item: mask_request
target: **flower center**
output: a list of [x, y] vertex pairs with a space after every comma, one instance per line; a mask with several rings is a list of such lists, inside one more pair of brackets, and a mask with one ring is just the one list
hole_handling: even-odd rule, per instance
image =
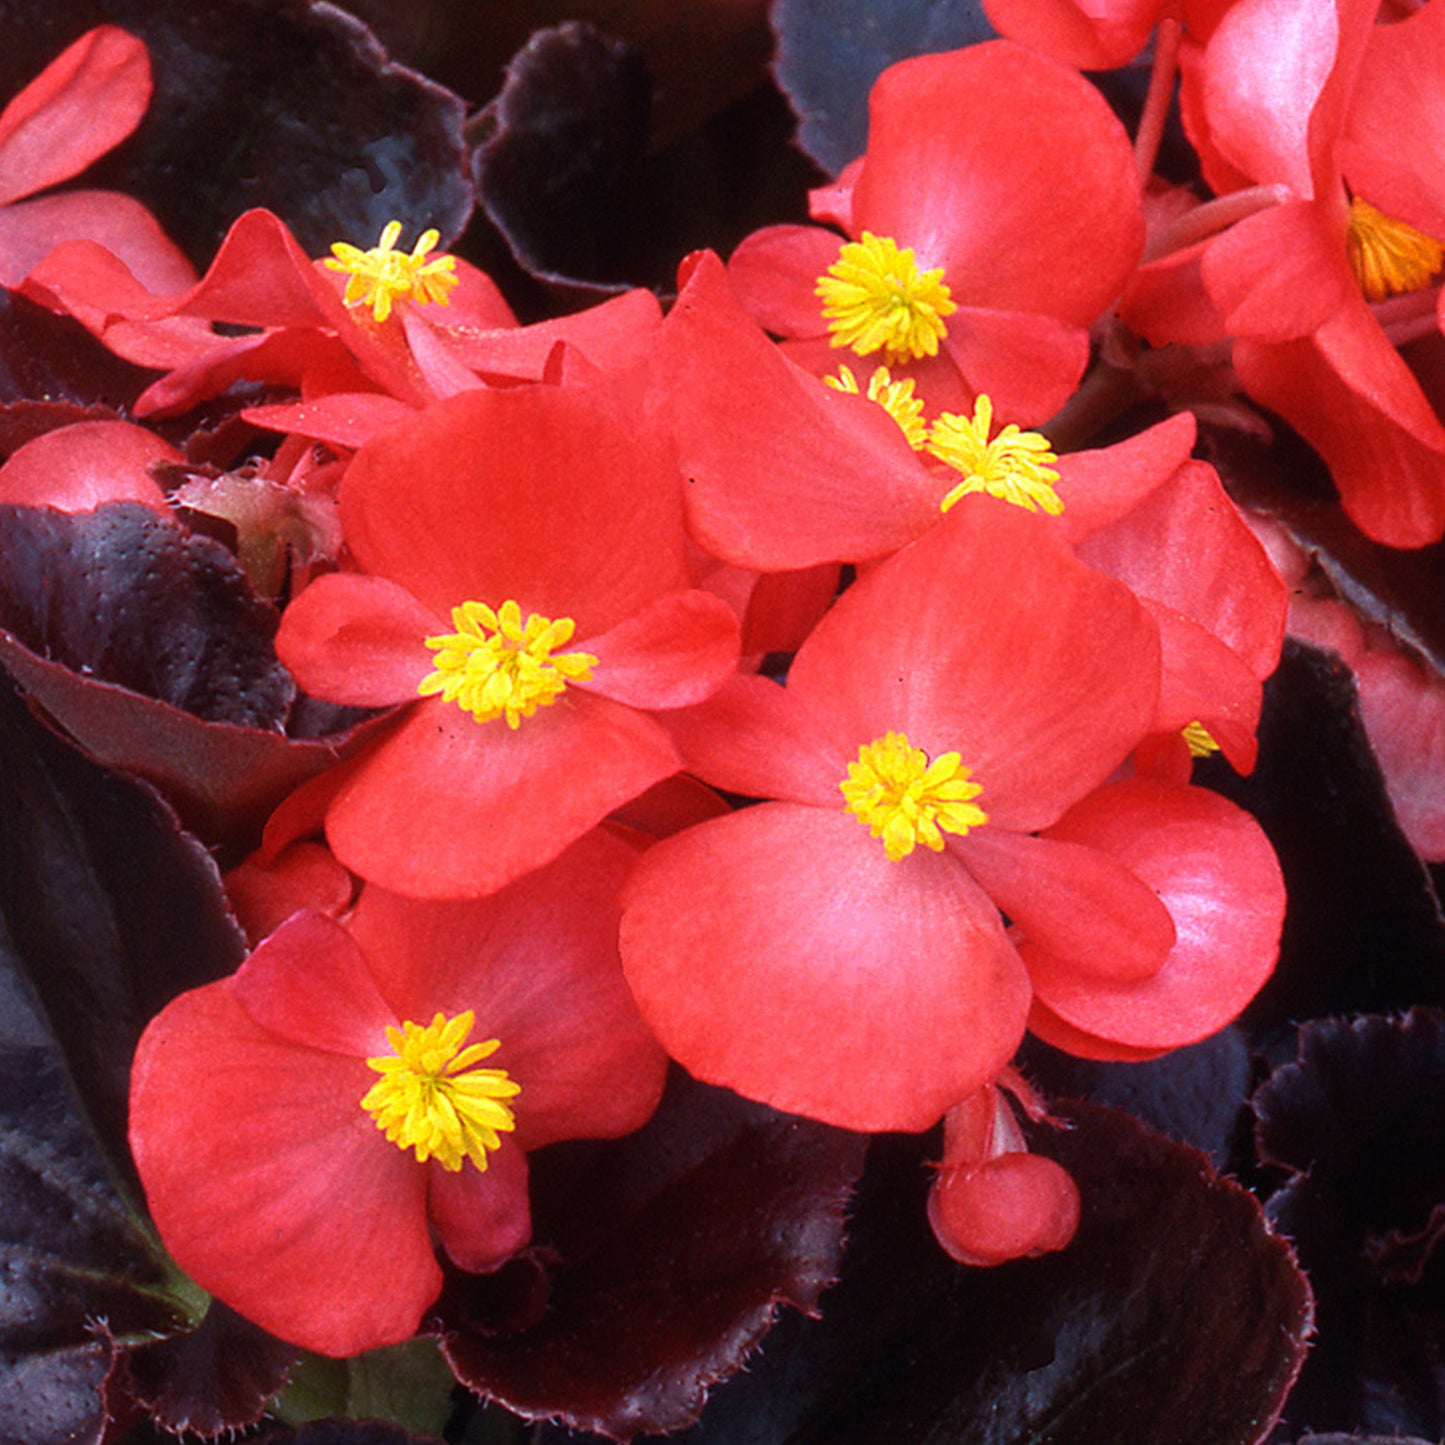
[[882, 841], [889, 860], [898, 861], [911, 853], [919, 842], [934, 851], [944, 850], [943, 830], [960, 836], [988, 821], [987, 813], [969, 801], [981, 792], [981, 785], [970, 781], [971, 770], [961, 765], [959, 753], [946, 753], [930, 763], [924, 750], [912, 746], [905, 734], [891, 732], [860, 748], [857, 761], [848, 765], [848, 777], [839, 784], [849, 810]]
[[521, 1092], [504, 1070], [473, 1067], [501, 1046], [496, 1038], [462, 1048], [475, 1020], [470, 1009], [450, 1019], [438, 1011], [429, 1027], [406, 1021], [401, 1028], [387, 1027], [386, 1034], [394, 1053], [367, 1059], [367, 1066], [383, 1075], [360, 1101], [384, 1135], [401, 1149], [414, 1149], [420, 1163], [435, 1156], [447, 1171], [458, 1172], [465, 1158], [483, 1172], [488, 1166], [487, 1151], [501, 1147], [499, 1133], [515, 1130], [515, 1116], [503, 1101]]
[[1426, 289], [1445, 258], [1445, 245], [1405, 222], [1389, 217], [1357, 196], [1351, 200], [1347, 237], [1347, 254], [1352, 271], [1368, 302], [1380, 302], [1392, 296]]
[[385, 322], [395, 301], [409, 297], [419, 303], [449, 304], [449, 291], [459, 283], [454, 273], [456, 259], [447, 253], [427, 259], [439, 240], [439, 232], [433, 228], [423, 233], [409, 256], [393, 249], [401, 233], [401, 222], [392, 220], [383, 229], [378, 246], [365, 251], [342, 241], [332, 245], [333, 256], [324, 262], [326, 267], [349, 275], [344, 297], [348, 305], [370, 305], [376, 322]]
[[892, 239], [864, 232], [861, 241], [843, 243], [838, 259], [818, 281], [814, 292], [822, 299], [834, 346], [849, 346], [862, 356], [882, 349], [889, 363], [935, 355], [946, 330], [942, 320], [957, 309], [943, 278], [943, 268], [920, 271], [911, 248], [900, 250]]
[[[924, 401], [914, 395], [914, 380], [910, 378], [894, 381], [887, 367], [879, 365], [869, 379], [866, 393], [867, 399], [883, 407], [903, 431], [913, 450], [920, 450], [926, 445], [928, 428], [922, 417]], [[823, 381], [833, 389], [852, 394], [860, 394], [859, 383], [848, 365], [840, 365], [838, 377], [824, 376]]]
[[469, 600], [451, 610], [455, 633], [424, 638], [425, 644], [436, 652], [435, 669], [418, 685], [419, 696], [439, 695], [471, 713], [479, 723], [505, 715], [509, 728], [517, 728], [522, 717], [529, 717], [540, 707], [552, 704], [565, 690], [568, 681], [587, 681], [599, 659], [590, 653], [553, 653], [571, 639], [576, 625], [570, 617], [551, 620], [534, 612], [523, 621], [518, 602], [508, 599], [495, 611], [484, 603]]
[[990, 442], [989, 433], [993, 416], [991, 399], [982, 393], [977, 397], [973, 417], [952, 413], [942, 414], [932, 425], [927, 450], [964, 476], [943, 498], [940, 507], [945, 513], [967, 494], [981, 491], [1032, 511], [1040, 509], [1055, 517], [1063, 512], [1063, 503], [1052, 486], [1060, 476], [1049, 464], [1058, 461], [1047, 439], [1037, 432], [1025, 432], [1011, 422]]

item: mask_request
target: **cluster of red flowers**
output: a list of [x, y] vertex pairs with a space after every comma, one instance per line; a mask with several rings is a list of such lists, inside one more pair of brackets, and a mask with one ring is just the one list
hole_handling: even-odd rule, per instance
[[[1248, 1003], [1273, 968], [1285, 906], [1275, 855], [1248, 814], [1189, 780], [1193, 755], [1220, 750], [1237, 770], [1253, 767], [1263, 687], [1285, 636], [1289, 589], [1209, 465], [1191, 458], [1197, 421], [1185, 407], [1110, 445], [1087, 447], [1102, 353], [1228, 366], [1247, 395], [1287, 418], [1328, 460], [1346, 507], [1367, 533], [1418, 546], [1445, 532], [1445, 432], [1399, 346], [1437, 328], [1445, 175], [1425, 138], [1437, 128], [1393, 123], [1437, 103], [1441, 4], [1378, 26], [1375, 6], [1278, 0], [1186, 5], [1156, 42], [1156, 90], [1183, 72], [1184, 116], [1215, 198], [1185, 195], [1150, 181], [1153, 109], [1134, 142], [1077, 65], [1120, 64], [1155, 27], [1149, 7], [994, 0], [994, 21], [1013, 39], [894, 65], [874, 87], [867, 153], [813, 197], [816, 225], [769, 227], [724, 262], [710, 252], [682, 262], [676, 301], [635, 290], [576, 315], [520, 326], [489, 278], [390, 224], [372, 247], [308, 258], [279, 218], [252, 211], [197, 279], [149, 217], [96, 192], [20, 202], [0, 211], [0, 279], [161, 375], [140, 398], [141, 419], [180, 414], [245, 379], [274, 389], [242, 414], [282, 435], [245, 483], [290, 496], [291, 568], [266, 574], [284, 607], [276, 651], [306, 694], [390, 712], [362, 750], [287, 798], [256, 856], [230, 877], [254, 950], [234, 977], [176, 999], [148, 1027], [133, 1069], [131, 1142], [157, 1228], [177, 1262], [205, 1288], [281, 1337], [333, 1355], [394, 1341], [414, 1332], [442, 1278], [436, 1244], [462, 1270], [487, 1270], [529, 1239], [526, 1152], [557, 1139], [623, 1135], [655, 1108], [669, 1057], [697, 1077], [788, 1111], [853, 1130], [924, 1130], [945, 1121], [930, 1212], [940, 1242], [956, 1259], [994, 1263], [1066, 1244], [1078, 1220], [1078, 1195], [1059, 1165], [1028, 1152], [1022, 1118], [1048, 1108], [1010, 1064], [1025, 1032], [1090, 1060], [1146, 1060], [1220, 1029]], [[144, 49], [118, 30], [95, 31], [0, 115], [0, 196], [8, 202], [72, 174], [123, 135], [145, 107]], [[155, 462], [180, 459], [140, 425], [92, 422], [48, 434], [0, 468], [0, 499], [75, 509], [140, 500], [169, 515]]]

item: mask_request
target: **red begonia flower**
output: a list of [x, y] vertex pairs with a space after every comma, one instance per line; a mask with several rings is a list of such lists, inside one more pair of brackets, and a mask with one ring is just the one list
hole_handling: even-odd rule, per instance
[[[360, 572], [322, 577], [300, 594], [284, 613], [276, 650], [306, 690], [328, 700], [365, 705], [412, 703], [392, 729], [348, 775], [325, 813], [328, 841], [345, 865], [400, 892], [433, 897], [481, 896], [553, 857], [577, 836], [681, 766], [669, 735], [651, 713], [701, 702], [737, 668], [738, 625], [726, 602], [689, 587], [677, 476], [625, 388], [536, 385], [458, 394], [377, 437], [355, 455], [340, 487], [343, 529]], [[504, 604], [539, 635], [535, 642], [502, 641]], [[498, 617], [463, 645], [461, 610], [479, 605]], [[451, 701], [442, 684], [463, 688]]]
[[659, 842], [644, 856], [626, 893], [622, 931], [623, 962], [642, 1009], [669, 1051], [693, 1073], [779, 1107], [855, 1129], [921, 1129], [998, 1072], [1017, 1045], [1029, 994], [998, 908], [1044, 932], [1063, 950], [1140, 977], [1159, 964], [1172, 943], [1172, 926], [1157, 897], [1129, 871], [1090, 849], [1061, 849], [1032, 837], [1106, 777], [1147, 728], [1157, 693], [1158, 646], [1153, 626], [1127, 590], [1078, 564], [1044, 520], [981, 498], [966, 498], [941, 524], [859, 580], [797, 652], [786, 689], [756, 677], [737, 677], [711, 702], [673, 718], [674, 732], [691, 769], [716, 786], [772, 800]]
[[[1395, 546], [1420, 546], [1445, 532], [1445, 430], [1396, 343], [1436, 325], [1430, 289], [1445, 238], [1445, 169], [1432, 148], [1433, 125], [1445, 102], [1445, 14], [1429, 5], [1398, 25], [1376, 25], [1378, 6], [1366, 0], [1240, 0], [1227, 11], [1187, 77], [1185, 116], [1222, 216], [1245, 200], [1255, 209], [1198, 249], [1199, 275], [1234, 344], [1234, 367], [1248, 395], [1282, 415], [1325, 457], [1349, 514], [1372, 538]], [[1143, 318], [1152, 340], [1170, 339], [1160, 312]]]
[[[949, 370], [964, 402], [984, 392], [1010, 417], [1028, 425], [1050, 416], [1075, 388], [1088, 358], [1087, 329], [1111, 303], [1138, 257], [1144, 234], [1139, 192], [1129, 140], [1100, 95], [1075, 72], [1004, 40], [902, 61], [882, 73], [871, 94], [868, 150], [846, 180], [817, 196], [816, 205], [829, 219], [846, 214], [848, 235], [880, 265], [879, 241], [909, 251], [919, 273], [940, 270], [948, 301], [931, 340], [910, 349], [921, 376]], [[840, 260], [838, 239], [813, 227], [773, 228], [742, 244], [733, 259], [733, 275], [745, 300], [768, 328], [797, 339], [827, 336], [830, 326], [816, 290], [825, 271]]]
[[1199, 1041], [1231, 1021], [1269, 977], [1276, 959], [1285, 902], [1283, 879], [1269, 842], [1253, 818], [1219, 795], [1204, 789], [1134, 778], [1106, 786], [1072, 808], [1045, 836], [1108, 853], [1154, 889], [1173, 919], [1177, 939], [1161, 967], [1149, 978], [1130, 980], [1085, 973], [1026, 935], [1017, 941], [1036, 995], [1028, 1027], [1047, 1042], [1084, 1057], [1120, 1060], [1137, 1059]]
[[[491, 1270], [528, 1242], [527, 1151], [563, 1138], [619, 1136], [645, 1123], [660, 1095], [666, 1060], [641, 1024], [617, 966], [616, 892], [634, 857], [629, 845], [597, 831], [546, 868], [484, 902], [418, 902], [365, 888], [348, 929], [315, 911], [296, 914], [256, 949], [232, 978], [183, 994], [151, 1022], [141, 1040], [132, 1072], [130, 1138], [153, 1219], [170, 1252], [197, 1283], [282, 1339], [329, 1355], [348, 1355], [410, 1337], [442, 1286], [435, 1242], [462, 1269]], [[478, 1060], [446, 1055], [388, 1075], [367, 1062], [396, 1056], [403, 1025], [428, 1027], [474, 1014], [467, 1047], [497, 1040], [481, 1088], [493, 1132], [491, 1141], [441, 1131], [418, 1147], [392, 1141], [373, 1095], [413, 1088], [427, 1122], [446, 1119], [432, 1099], [458, 1100], [454, 1086], [438, 1083], [449, 1060], [455, 1079], [471, 1078]]]

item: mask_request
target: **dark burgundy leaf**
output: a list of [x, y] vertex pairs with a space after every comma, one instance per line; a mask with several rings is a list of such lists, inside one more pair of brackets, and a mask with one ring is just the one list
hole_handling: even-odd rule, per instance
[[[180, 1328], [185, 1322], [180, 1303], [171, 1297], [165, 1261], [117, 1193], [77, 1110], [59, 1057], [49, 1046], [0, 1046], [0, 1440], [31, 1445], [68, 1445], [98, 1441], [105, 1419], [99, 1390], [110, 1368], [114, 1337]], [[12, 976], [18, 965], [0, 929], [0, 973]]]
[[133, 404], [151, 375], [117, 358], [72, 319], [50, 313], [29, 300], [0, 288], [0, 456], [6, 456], [34, 435], [74, 420], [110, 419]]
[[1393, 1434], [1388, 1436], [1378, 1435], [1344, 1434], [1320, 1434], [1308, 1433], [1298, 1438], [1297, 1445], [1432, 1445], [1429, 1441]]
[[297, 1353], [213, 1298], [203, 1321], [191, 1332], [141, 1345], [129, 1350], [119, 1365], [125, 1390], [165, 1430], [178, 1434], [187, 1430], [210, 1437], [256, 1423], [264, 1413], [267, 1401], [283, 1386]]
[[369, 246], [394, 216], [412, 226], [436, 225], [447, 243], [462, 230], [473, 207], [461, 130], [464, 109], [459, 98], [415, 73], [390, 63], [363, 24], [329, 4], [290, 0], [233, 0], [222, 6], [196, 5], [186, 0], [13, 0], [6, 10], [6, 51], [0, 59], [0, 95], [14, 94], [85, 29], [106, 20], [143, 38], [151, 52], [157, 92], [137, 135], [86, 173], [85, 183], [128, 191], [151, 208], [167, 231], [200, 267], [208, 262], [230, 222], [245, 209], [263, 205], [283, 217], [310, 254], [324, 254], [335, 239]]
[[510, 64], [504, 89], [486, 112], [486, 136], [474, 153], [473, 166], [478, 198], [522, 265], [535, 275], [551, 279], [625, 283], [642, 201], [642, 167], [651, 84], [640, 52], [623, 42], [609, 39], [587, 25], [573, 22], [535, 33]]
[[1379, 1011], [1445, 1000], [1445, 931], [1428, 873], [1399, 831], [1376, 764], [1360, 724], [1351, 676], [1333, 655], [1289, 641], [1278, 671], [1266, 686], [1258, 765], [1251, 777], [1241, 778], [1215, 759], [1197, 768], [1195, 777], [1242, 804], [1260, 820], [1280, 857], [1289, 899], [1278, 968], [1244, 1017], [1257, 1030], [1285, 1030], [1292, 1049], [1292, 1020], [1360, 1011]]
[[1161, 1058], [1143, 1063], [1101, 1063], [1071, 1057], [1031, 1038], [1026, 1039], [1020, 1060], [1029, 1078], [1050, 1097], [1078, 1097], [1122, 1108], [1168, 1137], [1206, 1151], [1216, 1168], [1226, 1168], [1254, 1081], [1248, 1045], [1238, 1027], [1232, 1026], [1195, 1045], [1175, 1050]]
[[1033, 1143], [1068, 1167], [1082, 1189], [1083, 1211], [1078, 1237], [1063, 1253], [988, 1270], [957, 1266], [937, 1247], [925, 1219], [928, 1143], [915, 1138], [885, 1137], [875, 1143], [853, 1213], [842, 1279], [822, 1300], [820, 1320], [784, 1321], [745, 1373], [719, 1389], [699, 1427], [679, 1438], [678, 1445], [862, 1445], [888, 1439], [931, 1445], [1112, 1445], [1245, 1445], [1265, 1438], [1299, 1364], [1310, 1317], [1308, 1286], [1250, 1194], [1212, 1172], [1199, 1152], [1163, 1139], [1121, 1112], [1077, 1103], [1066, 1108], [1072, 1130], [1038, 1130]]
[[217, 543], [190, 534], [139, 503], [113, 503], [87, 513], [63, 514], [44, 508], [0, 506], [0, 624], [30, 650], [74, 670], [166, 702], [204, 719], [280, 731], [296, 686], [273, 652], [276, 612], [256, 599], [232, 555]]
[[146, 786], [114, 776], [86, 761], [34, 721], [7, 684], [0, 688], [0, 915], [14, 950], [14, 966], [35, 998], [70, 1067], [78, 1096], [116, 1175], [137, 1189], [126, 1143], [126, 1106], [131, 1055], [145, 1023], [176, 993], [231, 972], [244, 954], [244, 944], [228, 912], [214, 863], [196, 841], [181, 833], [171, 813]]
[[1244, 504], [1276, 518], [1317, 561], [1338, 592], [1363, 616], [1377, 623], [1414, 648], [1439, 671], [1445, 671], [1445, 542], [1413, 550], [1393, 549], [1371, 541], [1350, 520], [1339, 503], [1323, 462], [1289, 429], [1277, 423], [1277, 438], [1268, 448], [1237, 431], [1201, 428], [1201, 442], [1233, 495]]
[[676, 1078], [651, 1124], [629, 1139], [592, 1152], [555, 1210], [539, 1209], [537, 1240], [556, 1260], [547, 1312], [532, 1328], [504, 1337], [462, 1320], [475, 1307], [458, 1292], [443, 1302], [444, 1348], [461, 1382], [528, 1418], [550, 1417], [625, 1439], [639, 1432], [673, 1430], [696, 1419], [709, 1386], [735, 1372], [770, 1327], [783, 1302], [810, 1313], [838, 1267], [845, 1201], [861, 1162], [865, 1139], [743, 1101], [729, 1093]]
[[375, 1421], [356, 1421], [336, 1419], [313, 1422], [297, 1429], [273, 1429], [261, 1437], [262, 1445], [332, 1445], [441, 1445], [433, 1436], [414, 1434], [395, 1426]]
[[1445, 1373], [1437, 1349], [1445, 1323], [1445, 1261], [1438, 1250], [1440, 1209], [1445, 1202], [1445, 1015], [1420, 1008], [1400, 1020], [1373, 1018], [1313, 1023], [1300, 1030], [1298, 1061], [1278, 1069], [1255, 1097], [1261, 1156], [1294, 1175], [1269, 1204], [1270, 1215], [1294, 1240], [1317, 1291], [1320, 1337], [1287, 1409], [1291, 1424], [1319, 1429], [1399, 1430], [1434, 1438], [1445, 1431]]
[[996, 35], [977, 0], [787, 0], [776, 0], [771, 17], [777, 39], [775, 75], [799, 119], [798, 140], [804, 151], [832, 175], [865, 150], [868, 126], [867, 100], [874, 79], [890, 65], [909, 56], [945, 51], [991, 39]]

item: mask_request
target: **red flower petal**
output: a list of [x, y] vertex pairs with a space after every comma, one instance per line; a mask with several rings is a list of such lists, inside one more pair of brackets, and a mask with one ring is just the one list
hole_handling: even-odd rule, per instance
[[1092, 532], [1124, 516], [1167, 480], [1188, 460], [1198, 430], [1192, 412], [1182, 412], [1119, 443], [1105, 448], [1069, 453], [1059, 458], [1056, 491], [1065, 504], [1063, 523], [1070, 538], [1076, 545]]
[[124, 422], [79, 422], [38, 436], [20, 446], [0, 468], [0, 503], [52, 507], [65, 512], [89, 511], [106, 502], [127, 501], [142, 503], [170, 519], [172, 514], [164, 493], [149, 471], [157, 462], [181, 462], [181, 454], [149, 430]]
[[1066, 1170], [1055, 1161], [1036, 1154], [1011, 1151], [980, 1163], [942, 1169], [931, 1190], [927, 1204], [929, 1219], [939, 1243], [959, 1263], [989, 1267], [1019, 1258], [1030, 1258], [1063, 1248], [1072, 1240], [1078, 1224], [1081, 1204], [1078, 1188]]
[[625, 892], [621, 936], [624, 967], [642, 1011], [670, 1054], [698, 1077], [786, 1110], [857, 1130], [927, 1128], [952, 1104], [994, 1076], [1015, 1049], [1028, 1005], [1027, 985], [992, 904], [951, 855], [918, 852], [894, 864], [860, 823], [845, 812], [781, 803], [759, 805], [656, 844], [643, 856]]
[[642, 712], [575, 690], [510, 730], [501, 718], [480, 724], [458, 707], [435, 698], [419, 702], [343, 785], [327, 812], [326, 836], [338, 858], [355, 872], [398, 892], [428, 898], [476, 898], [492, 892], [551, 859], [612, 812], [681, 766], [663, 728]]
[[306, 587], [285, 610], [276, 639], [277, 654], [305, 690], [328, 701], [361, 706], [386, 706], [416, 698], [420, 682], [433, 670], [434, 654], [426, 648], [424, 638], [450, 632], [450, 624], [421, 604], [403, 588], [383, 578], [348, 573], [322, 575]]
[[739, 630], [736, 617], [724, 601], [705, 592], [693, 590], [663, 596], [603, 634], [580, 640], [580, 645], [599, 659], [589, 680], [576, 684], [580, 689], [640, 708], [671, 709], [696, 704], [712, 694], [736, 671], [739, 659]]
[[428, 1214], [450, 1259], [461, 1269], [477, 1272], [492, 1271], [529, 1243], [532, 1233], [528, 1187], [528, 1165], [524, 1151], [504, 1135], [500, 1149], [490, 1152], [485, 1173], [466, 1163], [459, 1171], [448, 1171], [433, 1159], [426, 1165]]
[[467, 392], [439, 402], [365, 445], [352, 461], [341, 486], [342, 521], [352, 550], [365, 570], [395, 580], [442, 617], [466, 599], [496, 605], [512, 597], [529, 613], [573, 617], [579, 638], [603, 633], [659, 596], [687, 588], [678, 476], [642, 424], [632, 397], [619, 388], [539, 385]]
[[143, 42], [115, 26], [93, 28], [74, 42], [0, 112], [0, 206], [73, 177], [131, 134], [145, 113], [153, 90], [148, 53]]
[[984, 827], [949, 843], [993, 901], [1032, 942], [1083, 974], [1126, 983], [1146, 979], [1156, 973], [1175, 943], [1175, 923], [1156, 893], [1126, 866], [1096, 848]]
[[1074, 1028], [1133, 1049], [1166, 1049], [1198, 1041], [1224, 1026], [1248, 1003], [1274, 968], [1284, 908], [1284, 888], [1278, 865], [1267, 839], [1252, 818], [1217, 794], [1200, 789], [1132, 779], [1103, 788], [1070, 812], [1049, 835], [1109, 851], [1159, 893], [1174, 918], [1178, 941], [1160, 970], [1151, 979], [1132, 984], [1089, 979], [1025, 941], [1019, 945], [1037, 994], [1048, 1009]]

